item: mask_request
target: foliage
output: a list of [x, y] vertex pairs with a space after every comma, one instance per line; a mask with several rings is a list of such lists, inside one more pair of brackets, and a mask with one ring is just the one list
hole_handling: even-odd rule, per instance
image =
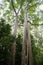
[[41, 47], [37, 45], [36, 47], [35, 42], [35, 40], [33, 36], [31, 34], [31, 39], [32, 47], [33, 59], [33, 61], [34, 65], [43, 65], [43, 50], [41, 50], [42, 48]]
[[[9, 23], [9, 22], [14, 22], [15, 21], [15, 17], [14, 17], [15, 15], [14, 15], [14, 11], [13, 11], [15, 7], [15, 10], [17, 11], [19, 8], [20, 7], [20, 16], [18, 16], [19, 18], [18, 20], [19, 20], [19, 23], [22, 24], [24, 23], [24, 5], [25, 3], [28, 3], [28, 10], [27, 9], [28, 17], [30, 19], [30, 22], [32, 20], [32, 23], [34, 23], [34, 25], [33, 28], [31, 29], [31, 31], [34, 31], [34, 33], [31, 33], [36, 35], [31, 36], [31, 43], [32, 43], [33, 63], [34, 63], [34, 65], [43, 65], [43, 50], [42, 50], [43, 48], [42, 48], [43, 46], [41, 44], [43, 43], [43, 39], [42, 38], [39, 38], [41, 36], [39, 35], [40, 34], [40, 32], [38, 32], [39, 29], [35, 30], [37, 28], [37, 25], [35, 25], [35, 24], [38, 24], [42, 22], [43, 23], [43, 11], [40, 11], [40, 12], [39, 11], [37, 12], [37, 7], [39, 7], [39, 3], [40, 3], [39, 0], [16, 0], [16, 2], [14, 2], [14, 0], [4, 0], [4, 3], [2, 5], [0, 5], [0, 10], [2, 11], [0, 12], [0, 16], [3, 17], [5, 20], [2, 19], [0, 20], [0, 65], [3, 65], [4, 64], [4, 65], [7, 65], [8, 61], [10, 59], [11, 56], [11, 46], [14, 40], [15, 40], [12, 34], [11, 34], [11, 26], [9, 24], [6, 24], [5, 20]], [[21, 31], [19, 31], [20, 32], [20, 35], [18, 35], [18, 37], [16, 38], [16, 56], [15, 57], [16, 60], [15, 61], [17, 61], [15, 62], [16, 65], [20, 65], [21, 64], [21, 49], [22, 49], [22, 45], [21, 42], [22, 42], [22, 36], [21, 36]], [[35, 40], [38, 39], [38, 45], [36, 45], [37, 44], [37, 41]], [[12, 7], [12, 4], [13, 4], [13, 7]], [[30, 27], [33, 25], [30, 25]], [[43, 26], [42, 26], [42, 29], [43, 29]], [[42, 31], [41, 33], [43, 32], [43, 30]], [[36, 37], [36, 39], [34, 37]], [[8, 6], [8, 9], [7, 6]], [[19, 12], [18, 15], [19, 15]], [[20, 27], [19, 27], [20, 30]], [[11, 2], [11, 1], [13, 1]], [[33, 29], [34, 28], [34, 30]], [[12, 24], [12, 23], [11, 23]], [[23, 26], [22, 26], [23, 27]], [[23, 29], [23, 28], [22, 28]], [[37, 31], [37, 32], [36, 31]], [[38, 37], [39, 36], [39, 37]]]
[[4, 19], [1, 19], [0, 22], [0, 65], [4, 65], [2, 64], [7, 65], [9, 59], [11, 55], [11, 51], [10, 51], [12, 43], [13, 43], [14, 39], [13, 35], [11, 33], [11, 27], [8, 23], [7, 25]]

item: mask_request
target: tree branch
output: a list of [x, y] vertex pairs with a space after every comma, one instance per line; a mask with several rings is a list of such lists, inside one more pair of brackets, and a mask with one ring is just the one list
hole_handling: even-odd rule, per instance
[[21, 8], [21, 5], [20, 8], [18, 10], [17, 14], [18, 14]]
[[12, 6], [13, 7], [15, 14], [16, 12], [16, 10], [13, 4], [13, 0], [11, 0]]
[[28, 22], [32, 25], [43, 25], [43, 22], [42, 24], [38, 24], [37, 23], [35, 24], [30, 22], [30, 21], [26, 21]]
[[35, 3], [31, 5], [27, 4], [27, 10], [34, 6], [38, 4], [42, 4], [38, 2]]

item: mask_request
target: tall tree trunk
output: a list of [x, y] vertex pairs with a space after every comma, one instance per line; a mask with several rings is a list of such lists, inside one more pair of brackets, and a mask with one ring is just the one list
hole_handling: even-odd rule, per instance
[[[22, 51], [22, 65], [32, 65], [32, 54], [31, 43], [29, 30], [28, 22], [26, 21], [28, 21], [27, 17], [28, 19], [27, 15], [27, 11], [28, 10], [24, 9], [24, 29], [23, 38]], [[28, 64], [28, 62], [29, 62], [29, 63]]]
[[31, 42], [29, 29], [29, 25], [28, 27], [28, 35], [27, 46], [27, 51], [28, 63], [29, 65], [33, 65], [33, 60], [32, 53]]
[[26, 9], [24, 12], [24, 29], [23, 38], [22, 49], [22, 65], [27, 65], [27, 47], [26, 49], [27, 43], [27, 20]]
[[[15, 40], [12, 46], [12, 50], [11, 48], [12, 52], [12, 65], [15, 65], [15, 59], [16, 47], [16, 42], [17, 41]], [[14, 34], [13, 34], [15, 38], [16, 39], [17, 32], [18, 24], [18, 15], [16, 13], [16, 19], [14, 29]]]

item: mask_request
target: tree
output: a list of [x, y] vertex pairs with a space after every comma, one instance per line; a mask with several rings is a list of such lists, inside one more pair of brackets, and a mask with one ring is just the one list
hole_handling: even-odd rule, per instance
[[[18, 20], [20, 21], [19, 23], [20, 23], [21, 26], [21, 23], [20, 22], [23, 21], [22, 24], [23, 24], [24, 21], [24, 19], [26, 19], [26, 18], [24, 18], [24, 5], [25, 5], [25, 3], [27, 4], [27, 13], [28, 13], [28, 18], [30, 18], [32, 20], [32, 24], [31, 24], [31, 22], [29, 22], [31, 25], [33, 24], [35, 26], [37, 27], [38, 22], [39, 23], [39, 20], [40, 20], [39, 16], [37, 14], [34, 14], [36, 12], [36, 8], [39, 3], [39, 0], [37, 1], [36, 0], [27, 0], [27, 1], [26, 0], [16, 0], [16, 2], [14, 2], [14, 0], [11, 0], [11, 1], [9, 0], [6, 1], [10, 3], [9, 9], [10, 9], [10, 11], [13, 11], [14, 14], [17, 14], [13, 16], [13, 18], [16, 18], [15, 27], [14, 27], [14, 36], [16, 38], [17, 30], [18, 28], [17, 27], [18, 27]], [[13, 55], [13, 65], [16, 63], [14, 61], [15, 61], [15, 53], [16, 53], [16, 40], [12, 46], [12, 50], [13, 50], [12, 55]], [[27, 19], [25, 24], [26, 24], [26, 26], [29, 27], [27, 26]], [[10, 9], [10, 6], [13, 7]], [[9, 21], [11, 20], [8, 17]], [[19, 12], [20, 12], [20, 15], [19, 15]], [[25, 32], [27, 28], [25, 29]], [[8, 13], [9, 11], [6, 12]], [[18, 10], [18, 13], [17, 10]], [[19, 7], [21, 7], [19, 8]], [[20, 17], [20, 16], [22, 16]], [[20, 18], [20, 20], [19, 19]], [[25, 34], [26, 35], [26, 33]], [[29, 36], [30, 37], [30, 35]], [[9, 1], [10, 1], [10, 2]], [[15, 12], [15, 13], [14, 12]], [[23, 13], [22, 12], [23, 12]], [[7, 14], [6, 14], [7, 15]], [[18, 18], [19, 17], [19, 18]], [[12, 19], [12, 18], [11, 18]], [[37, 24], [36, 24], [37, 23]], [[25, 27], [25, 26], [24, 26]], [[35, 33], [36, 34], [36, 33]], [[25, 38], [25, 37], [24, 37]], [[36, 37], [37, 38], [37, 37]], [[27, 43], [27, 42], [26, 42]], [[24, 49], [23, 49], [24, 50]], [[23, 60], [22, 61], [23, 61]]]

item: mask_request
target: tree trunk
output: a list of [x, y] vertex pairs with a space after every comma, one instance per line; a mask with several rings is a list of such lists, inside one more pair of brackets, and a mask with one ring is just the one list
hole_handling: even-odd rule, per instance
[[27, 11], [28, 10], [24, 9], [24, 29], [23, 38], [22, 51], [22, 65], [32, 65], [32, 54], [31, 43], [29, 30], [28, 21], [27, 23], [28, 19], [27, 15]]
[[[17, 41], [15, 40], [12, 46], [12, 50], [11, 48], [12, 54], [12, 65], [15, 65], [15, 59], [16, 47], [16, 42]], [[16, 13], [16, 18], [14, 30], [14, 34], [13, 34], [15, 38], [16, 39], [17, 32], [18, 24], [18, 15]]]
[[28, 65], [33, 65], [33, 60], [32, 53], [31, 42], [29, 29], [29, 25], [28, 27], [28, 35], [27, 46], [27, 53], [28, 61]]
[[27, 32], [27, 20], [26, 9], [24, 12], [24, 29], [23, 38], [22, 49], [22, 65], [27, 65], [27, 35], [28, 37]]

